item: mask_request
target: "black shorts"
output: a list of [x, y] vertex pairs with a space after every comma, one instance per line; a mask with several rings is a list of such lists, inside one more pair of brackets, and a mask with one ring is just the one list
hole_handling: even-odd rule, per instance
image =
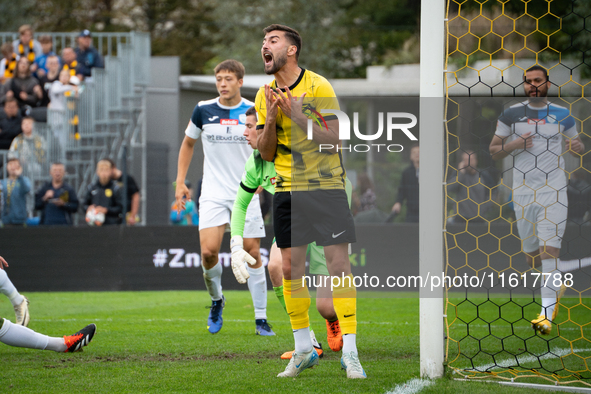
[[284, 248], [295, 247], [305, 245], [315, 241], [320, 246], [326, 246], [344, 243], [352, 243], [356, 241], [354, 220], [349, 207], [346, 192], [342, 190], [317, 190], [313, 191], [278, 192], [274, 195], [273, 204], [273, 221], [275, 234], [278, 248]]

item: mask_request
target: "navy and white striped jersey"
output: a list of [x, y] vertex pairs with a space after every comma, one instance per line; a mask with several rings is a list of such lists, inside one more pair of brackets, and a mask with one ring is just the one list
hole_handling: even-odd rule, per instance
[[519, 149], [512, 152], [513, 158], [513, 193], [522, 195], [527, 194], [553, 192], [560, 190], [566, 190], [566, 180], [562, 144], [564, 139], [570, 139], [578, 135], [576, 124], [574, 119], [567, 108], [550, 103], [541, 108], [532, 107], [527, 100], [507, 108], [498, 119], [495, 134], [502, 138], [509, 137], [505, 143], [521, 137], [528, 132], [533, 136], [533, 146], [525, 150]]

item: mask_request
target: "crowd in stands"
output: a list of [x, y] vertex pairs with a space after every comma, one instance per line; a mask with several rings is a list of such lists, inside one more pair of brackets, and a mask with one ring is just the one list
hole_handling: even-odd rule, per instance
[[[103, 225], [127, 223], [134, 226], [139, 220], [139, 188], [132, 176], [126, 177], [126, 193], [122, 192], [124, 177], [113, 160], [107, 159], [100, 160], [97, 165], [97, 181], [89, 186], [85, 196], [80, 201], [74, 188], [66, 182], [66, 164], [49, 157], [47, 138], [51, 138], [62, 149], [70, 136], [63, 124], [68, 124], [66, 109], [72, 109], [67, 97], [77, 97], [82, 86], [91, 80], [91, 69], [104, 67], [103, 58], [92, 44], [92, 33], [85, 29], [76, 37], [76, 47], [63, 47], [58, 54], [54, 50], [52, 37], [48, 35], [35, 36], [31, 25], [24, 25], [19, 28], [19, 38], [0, 47], [2, 58], [0, 62], [0, 156], [7, 159], [5, 169], [0, 159], [0, 226], [47, 225], [73, 225], [73, 214], [78, 213], [84, 214], [91, 210], [105, 214]], [[44, 137], [36, 132], [35, 125], [40, 122], [48, 122], [53, 133]], [[42, 184], [36, 184], [30, 179], [49, 180]]]
[[[47, 108], [57, 111], [63, 111], [66, 107], [65, 103], [66, 97], [77, 94], [78, 87], [91, 77], [91, 70], [96, 67], [100, 68], [104, 67], [104, 60], [92, 45], [92, 37], [90, 31], [84, 30], [78, 35], [76, 48], [69, 47], [61, 48], [61, 57], [54, 52], [52, 36], [42, 35], [35, 39], [33, 30], [30, 25], [24, 25], [19, 28], [19, 38], [11, 42], [4, 43], [1, 47], [2, 59], [0, 63], [0, 105], [4, 106], [8, 102], [15, 98], [21, 116], [30, 115], [38, 121], [47, 121]], [[0, 123], [8, 118], [11, 124], [7, 131], [4, 123], [0, 124], [0, 149], [8, 149], [13, 138], [20, 133], [20, 129], [15, 132], [13, 111], [0, 110]]]

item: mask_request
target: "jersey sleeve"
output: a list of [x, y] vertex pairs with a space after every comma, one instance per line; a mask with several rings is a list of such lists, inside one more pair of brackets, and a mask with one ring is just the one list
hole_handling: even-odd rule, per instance
[[497, 122], [497, 126], [495, 131], [495, 135], [497, 135], [501, 137], [508, 137], [511, 133], [511, 128], [510, 126], [512, 122], [511, 122], [510, 118], [507, 113], [507, 111], [504, 111], [499, 117]]
[[187, 127], [185, 131], [185, 135], [189, 137], [194, 139], [198, 139], [202, 131], [203, 124], [202, 122], [201, 109], [198, 104], [194, 109], [191, 118]]
[[573, 117], [569, 114], [569, 115], [559, 123], [564, 126], [564, 130], [563, 134], [570, 138], [574, 138], [578, 135], [577, 126], [575, 121]]
[[231, 217], [231, 236], [239, 235], [243, 236], [246, 214], [248, 206], [254, 196], [254, 192], [249, 192], [245, 190], [241, 187], [239, 187], [233, 207]]
[[262, 183], [260, 167], [260, 162], [258, 166], [255, 158], [255, 154], [253, 152], [248, 159], [245, 165], [245, 171], [242, 176], [241, 181], [240, 187], [248, 192], [254, 193], [258, 187]]
[[255, 108], [257, 112], [257, 127], [256, 125], [257, 130], [264, 128], [266, 120], [266, 110], [264, 92], [264, 87], [259, 89], [256, 96], [255, 101]]
[[341, 110], [333, 88], [331, 84], [324, 77], [319, 77], [318, 82], [315, 87], [314, 96], [314, 102], [313, 107], [322, 115], [325, 120], [329, 120], [338, 119], [334, 113], [326, 112], [326, 110], [334, 109], [335, 110]]

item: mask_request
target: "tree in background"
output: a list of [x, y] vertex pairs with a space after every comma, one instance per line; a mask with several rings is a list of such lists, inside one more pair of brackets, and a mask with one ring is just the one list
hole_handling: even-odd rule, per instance
[[145, 31], [151, 34], [153, 56], [180, 56], [182, 74], [212, 73], [213, 66], [223, 59], [234, 58], [244, 63], [248, 73], [262, 73], [262, 65], [259, 54], [263, 36], [262, 29], [272, 23], [281, 23], [299, 29], [304, 41], [302, 65], [329, 77], [365, 77], [365, 67], [372, 65], [418, 62], [418, 51], [411, 51], [418, 39], [419, 2], [408, 0], [395, 0], [383, 3], [377, 0], [287, 0], [280, 2], [269, 2], [261, 0], [187, 0], [24, 0], [3, 6], [0, 21], [4, 31], [16, 31], [22, 23], [32, 24], [36, 31], [68, 32], [89, 29], [93, 31]]

